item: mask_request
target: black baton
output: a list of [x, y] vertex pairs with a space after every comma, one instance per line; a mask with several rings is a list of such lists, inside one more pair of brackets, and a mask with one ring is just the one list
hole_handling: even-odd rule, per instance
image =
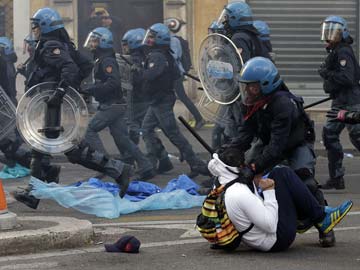
[[215, 152], [204, 140], [204, 139], [200, 137], [200, 136], [186, 121], [182, 116], [179, 116], [178, 118], [180, 121], [189, 131], [198, 141], [211, 155]]
[[310, 104], [303, 107], [303, 109], [307, 109], [309, 108], [317, 105], [323, 103], [332, 99], [333, 98], [330, 97], [323, 99], [316, 102]]

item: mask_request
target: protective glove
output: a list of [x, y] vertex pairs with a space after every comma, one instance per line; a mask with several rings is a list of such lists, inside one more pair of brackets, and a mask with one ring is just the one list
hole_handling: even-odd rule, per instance
[[62, 100], [66, 92], [65, 88], [59, 87], [57, 87], [55, 91], [52, 94], [45, 102], [49, 105], [58, 105], [62, 103]]
[[92, 92], [94, 91], [90, 90], [93, 88], [88, 87], [90, 88], [80, 88], [78, 91], [79, 93], [87, 96], [92, 96]]
[[333, 108], [326, 113], [326, 117], [328, 117], [330, 122], [341, 122], [349, 124], [356, 124], [360, 123], [360, 112], [352, 112], [338, 108]]

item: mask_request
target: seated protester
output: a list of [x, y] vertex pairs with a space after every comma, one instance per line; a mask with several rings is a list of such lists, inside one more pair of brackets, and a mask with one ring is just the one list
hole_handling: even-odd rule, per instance
[[326, 115], [330, 122], [342, 122], [346, 124], [359, 124], [360, 122], [360, 112], [358, 111], [349, 111], [342, 109], [336, 108], [332, 108], [332, 109], [328, 111]]
[[[257, 152], [253, 151], [252, 156], [247, 156], [247, 163], [251, 165], [256, 174], [262, 173], [272, 168], [276, 165], [286, 161], [291, 169], [297, 174], [321, 205], [325, 206], [326, 202], [317, 182], [315, 178], [315, 170], [316, 158], [313, 149], [313, 145], [315, 138], [312, 122], [304, 111], [302, 98], [296, 96], [291, 93], [281, 78], [279, 73], [273, 62], [266, 58], [262, 57], [254, 57], [245, 63], [240, 72], [239, 79], [240, 83], [242, 108], [244, 116], [244, 121], [239, 130], [239, 136], [231, 141], [227, 148], [236, 148], [245, 151], [249, 150], [254, 138], [260, 139], [263, 144], [263, 147], [258, 147]], [[333, 231], [325, 234], [319, 230], [319, 241], [321, 246], [326, 247], [334, 246], [335, 242], [335, 235]], [[308, 221], [302, 221], [301, 230], [306, 230]]]
[[[209, 162], [208, 167], [211, 173], [218, 178], [220, 185], [227, 185], [234, 180], [239, 181], [229, 186], [225, 192], [225, 205], [228, 216], [238, 232], [242, 232], [250, 228], [242, 237], [242, 241], [250, 247], [258, 250], [274, 252], [287, 250], [295, 239], [297, 228], [297, 221], [299, 217], [310, 219], [317, 229], [325, 234], [332, 230], [344, 217], [352, 207], [353, 203], [349, 200], [334, 208], [320, 205], [306, 186], [294, 172], [289, 167], [278, 167], [274, 169], [269, 173], [268, 178], [262, 178], [260, 174], [256, 175], [249, 173], [251, 170], [244, 162], [244, 151], [237, 149], [227, 149], [225, 151], [213, 154], [213, 159]], [[238, 175], [246, 175], [249, 177], [242, 177]]]

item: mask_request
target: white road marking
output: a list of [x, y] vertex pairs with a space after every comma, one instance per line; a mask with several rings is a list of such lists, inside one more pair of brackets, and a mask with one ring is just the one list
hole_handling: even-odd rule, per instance
[[[101, 246], [89, 248], [68, 250], [64, 251], [57, 251], [45, 253], [22, 255], [8, 256], [0, 257], [0, 262], [8, 262], [24, 260], [28, 261], [30, 260], [47, 259], [45, 258], [59, 257], [70, 256], [83, 254], [96, 253], [104, 252], [104, 248], [101, 244]], [[200, 238], [193, 239], [188, 239], [172, 241], [154, 242], [141, 244], [141, 248], [147, 248], [169, 246], [173, 246], [189, 244], [203, 243], [207, 243], [206, 239]], [[333, 229], [336, 231], [341, 231], [360, 230], [360, 226], [354, 226], [352, 227], [343, 227]], [[310, 230], [305, 233], [317, 233], [317, 230]]]
[[40, 263], [24, 264], [18, 264], [2, 266], [1, 265], [0, 270], [16, 270], [33, 269], [46, 269], [46, 270], [54, 268], [59, 266], [59, 263], [57, 262], [38, 262]]

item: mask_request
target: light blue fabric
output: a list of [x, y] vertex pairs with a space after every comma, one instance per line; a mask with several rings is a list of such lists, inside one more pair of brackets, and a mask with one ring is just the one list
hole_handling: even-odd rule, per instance
[[180, 41], [176, 36], [172, 35], [171, 36], [170, 44], [171, 52], [171, 53], [175, 61], [178, 66], [181, 73], [182, 74], [186, 73], [185, 72], [181, 62], [182, 53], [182, 49]]
[[[130, 191], [139, 190], [144, 199], [136, 202], [129, 200], [127, 195], [122, 200], [118, 195], [114, 196], [111, 192], [106, 189], [106, 185], [103, 185], [96, 181], [96, 186], [92, 180], [92, 183], [86, 182], [69, 186], [63, 186], [53, 183], [45, 183], [31, 176], [30, 184], [34, 187], [30, 194], [39, 199], [50, 199], [54, 200], [64, 207], [67, 208], [71, 207], [81, 212], [107, 218], [116, 218], [123, 214], [127, 214], [139, 211], [146, 210], [175, 209], [185, 209], [195, 207], [201, 207], [206, 196], [196, 196], [189, 194], [186, 190], [193, 192], [197, 185], [189, 178], [185, 175], [181, 175], [178, 179], [171, 180], [165, 189], [161, 193], [156, 185], [143, 185], [143, 183], [150, 184], [145, 182], [135, 181]], [[148, 192], [152, 190], [157, 193], [144, 197], [144, 190]], [[134, 196], [129, 196], [131, 198]]]
[[29, 169], [24, 167], [19, 164], [16, 164], [15, 166], [11, 168], [5, 165], [0, 173], [0, 178], [3, 179], [11, 179], [24, 177], [30, 175], [30, 171]]

